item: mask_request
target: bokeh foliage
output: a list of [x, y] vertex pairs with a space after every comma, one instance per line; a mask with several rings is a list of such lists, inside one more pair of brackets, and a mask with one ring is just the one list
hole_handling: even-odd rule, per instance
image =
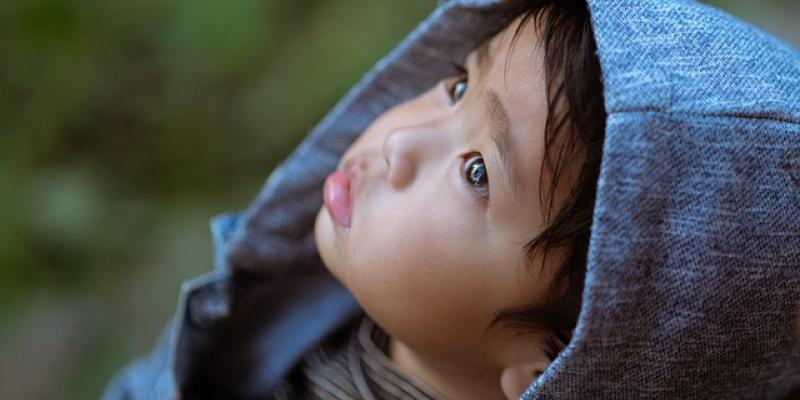
[[[174, 309], [180, 281], [210, 269], [211, 253], [206, 221], [216, 213], [245, 207], [270, 172], [351, 85], [435, 6], [434, 0], [5, 0], [0, 3], [0, 294], [0, 398], [96, 398], [112, 373], [133, 356], [146, 351]], [[794, 22], [800, 14], [795, 0], [760, 2], [716, 0], [712, 3], [767, 27], [797, 46], [800, 41]]]
[[271, 171], [351, 85], [433, 8], [434, 1], [280, 0], [7, 0], [0, 3], [0, 292], [6, 300], [0, 306], [0, 398], [96, 398], [111, 374], [130, 358], [147, 350], [174, 309], [180, 281], [210, 269], [211, 254], [207, 220], [216, 213], [244, 208]]

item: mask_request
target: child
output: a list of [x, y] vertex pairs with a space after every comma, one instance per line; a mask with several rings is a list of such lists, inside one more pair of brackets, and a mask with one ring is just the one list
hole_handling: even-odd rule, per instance
[[[400, 369], [422, 380], [443, 398], [464, 399], [518, 398], [567, 342], [578, 313], [604, 121], [600, 71], [595, 52], [588, 11], [583, 3], [561, 1], [544, 8], [521, 2], [503, 4], [503, 13], [515, 17], [509, 25], [468, 55], [460, 72], [416, 97], [390, 109], [377, 118], [344, 154], [337, 169], [325, 181], [325, 203], [316, 220], [316, 242], [325, 265], [352, 293], [372, 320], [391, 337], [388, 354]], [[546, 259], [535, 252], [539, 246], [558, 246], [561, 252]], [[539, 202], [544, 192], [554, 197]], [[555, 164], [555, 170], [541, 169]], [[561, 211], [555, 219], [552, 210]]]
[[[800, 229], [798, 191], [800, 116], [800, 58], [795, 50], [713, 9], [684, 1], [559, 1], [447, 2], [341, 102], [269, 181], [263, 193], [245, 213], [215, 219], [213, 227], [220, 254], [216, 271], [185, 286], [175, 326], [150, 358], [142, 360], [108, 389], [107, 397], [266, 398], [446, 398], [455, 399], [620, 397], [631, 398], [781, 398], [800, 382], [800, 351], [794, 342], [794, 312], [800, 300]], [[463, 64], [451, 70], [447, 58]]]

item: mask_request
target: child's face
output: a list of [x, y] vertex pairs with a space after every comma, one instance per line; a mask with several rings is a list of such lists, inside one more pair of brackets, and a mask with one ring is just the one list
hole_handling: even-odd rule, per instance
[[[465, 60], [469, 77], [452, 77], [412, 99], [385, 112], [375, 120], [342, 157], [339, 167], [351, 173], [352, 218], [349, 228], [336, 223], [326, 205], [319, 210], [314, 231], [321, 257], [333, 275], [348, 287], [370, 316], [394, 337], [418, 349], [454, 354], [465, 350], [491, 357], [493, 343], [485, 330], [498, 311], [535, 302], [544, 294], [551, 275], [547, 267], [542, 274], [541, 259], [527, 266], [524, 245], [543, 229], [538, 183], [544, 145], [544, 130], [547, 113], [542, 49], [539, 45], [534, 22], [526, 23], [511, 52], [511, 40], [517, 20], [485, 45], [485, 53], [475, 49]], [[560, 185], [555, 205], [566, 194]], [[564, 181], [572, 181], [572, 172], [567, 170]]]

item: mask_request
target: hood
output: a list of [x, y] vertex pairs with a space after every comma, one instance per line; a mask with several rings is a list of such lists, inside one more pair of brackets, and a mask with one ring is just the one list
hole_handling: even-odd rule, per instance
[[[797, 310], [800, 305], [800, 53], [773, 37], [712, 7], [681, 0], [588, 0], [601, 66], [608, 120], [593, 219], [581, 313], [570, 344], [524, 394], [524, 398], [634, 397], [639, 398], [780, 398], [800, 383], [800, 349], [795, 331]], [[227, 268], [259, 274], [283, 274], [290, 270], [322, 268], [313, 239], [314, 216], [322, 203], [321, 189], [326, 176], [335, 169], [340, 156], [374, 118], [388, 108], [421, 92], [452, 72], [449, 60], [465, 55], [486, 37], [479, 27], [499, 19], [482, 8], [491, 1], [445, 1], [349, 91], [288, 158], [270, 176], [263, 189], [243, 215], [222, 259]]]

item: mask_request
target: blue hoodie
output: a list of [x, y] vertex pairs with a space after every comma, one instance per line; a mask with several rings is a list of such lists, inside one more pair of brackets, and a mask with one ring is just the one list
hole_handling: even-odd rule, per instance
[[[647, 398], [784, 398], [800, 384], [800, 339], [796, 334], [800, 302], [800, 53], [777, 39], [712, 7], [681, 0], [588, 0], [601, 65], [608, 118], [592, 226], [582, 308], [571, 342], [523, 395], [524, 399]], [[217, 216], [211, 223], [215, 246], [214, 271], [183, 284], [177, 312], [152, 353], [123, 370], [107, 388], [106, 399], [155, 399], [180, 397], [204, 378], [205, 396], [265, 397], [312, 346], [363, 312], [348, 292], [327, 274], [317, 254], [313, 234], [314, 216], [321, 205], [322, 180], [335, 168], [342, 153], [376, 116], [395, 104], [421, 93], [450, 72], [449, 60], [463, 56], [487, 37], [480, 27], [499, 19], [482, 8], [493, 1], [447, 0], [358, 83], [271, 175], [261, 193], [245, 211]]]

